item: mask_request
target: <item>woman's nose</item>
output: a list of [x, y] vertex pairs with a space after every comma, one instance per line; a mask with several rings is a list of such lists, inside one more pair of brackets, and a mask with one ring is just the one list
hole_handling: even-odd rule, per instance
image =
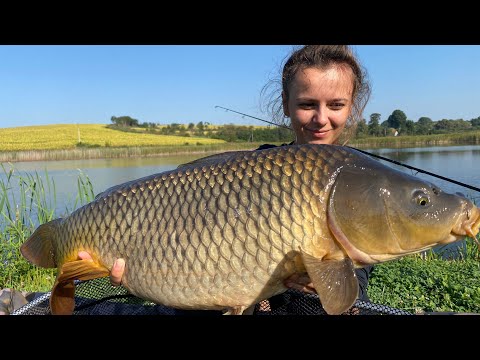
[[323, 109], [321, 108], [316, 111], [313, 119], [312, 120], [317, 123], [323, 126], [327, 124], [329, 120], [328, 119], [328, 115], [326, 109]]

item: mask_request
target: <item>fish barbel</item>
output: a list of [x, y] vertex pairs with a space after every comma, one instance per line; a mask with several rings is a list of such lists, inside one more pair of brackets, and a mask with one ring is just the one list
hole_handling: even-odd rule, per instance
[[[283, 281], [294, 273], [308, 272], [325, 311], [330, 314], [341, 314], [352, 306], [358, 295], [358, 282], [353, 268], [386, 261], [476, 235], [480, 225], [480, 210], [466, 198], [457, 194], [447, 194], [431, 183], [391, 168], [353, 149], [341, 146], [308, 144], [285, 146], [262, 150], [225, 153], [200, 159], [171, 170], [115, 186], [99, 194], [94, 200], [65, 217], [41, 225], [21, 247], [22, 256], [38, 266], [58, 269], [50, 300], [52, 314], [71, 314], [74, 309], [74, 279], [84, 280], [107, 276], [116, 258], [124, 258], [126, 262], [122, 283], [132, 294], [159, 304], [182, 309], [224, 310], [230, 314], [239, 314], [252, 305], [286, 290]], [[92, 260], [78, 260], [78, 251], [88, 251], [92, 256]]]

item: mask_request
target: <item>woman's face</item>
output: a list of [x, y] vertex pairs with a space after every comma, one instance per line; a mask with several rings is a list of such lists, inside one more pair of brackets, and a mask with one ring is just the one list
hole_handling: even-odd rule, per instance
[[331, 144], [335, 142], [345, 127], [352, 108], [353, 74], [349, 67], [331, 67], [324, 70], [313, 68], [307, 68], [297, 72], [289, 87], [289, 96], [288, 100], [283, 96], [283, 106], [285, 115], [289, 117], [296, 135], [296, 144], [310, 143], [315, 144]]

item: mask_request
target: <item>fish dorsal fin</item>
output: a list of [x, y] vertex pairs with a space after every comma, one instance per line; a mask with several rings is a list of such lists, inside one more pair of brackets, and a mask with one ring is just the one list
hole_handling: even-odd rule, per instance
[[341, 314], [348, 310], [355, 302], [358, 296], [358, 282], [351, 259], [347, 258], [340, 260], [322, 260], [302, 252], [303, 262], [313, 284], [319, 296], [322, 305], [326, 312], [331, 315], [336, 315]]
[[108, 276], [110, 272], [106, 267], [97, 263], [90, 259], [86, 260], [78, 260], [65, 263], [60, 269], [51, 293], [50, 302], [50, 307], [53, 315], [68, 315], [72, 314], [75, 306], [74, 297], [75, 288], [73, 280], [88, 280]]
[[248, 150], [246, 151], [231, 151], [212, 155], [201, 158], [178, 166], [177, 169], [181, 169], [187, 167], [203, 166], [207, 166], [213, 164], [217, 164], [223, 161], [227, 161], [233, 158], [252, 153], [253, 152]]

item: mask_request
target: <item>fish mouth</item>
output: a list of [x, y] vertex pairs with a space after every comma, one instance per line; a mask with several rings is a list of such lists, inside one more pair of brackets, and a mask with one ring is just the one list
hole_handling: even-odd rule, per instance
[[473, 205], [465, 210], [465, 216], [459, 219], [452, 229], [451, 234], [455, 236], [464, 236], [466, 235], [476, 240], [476, 236], [480, 230], [480, 209]]

